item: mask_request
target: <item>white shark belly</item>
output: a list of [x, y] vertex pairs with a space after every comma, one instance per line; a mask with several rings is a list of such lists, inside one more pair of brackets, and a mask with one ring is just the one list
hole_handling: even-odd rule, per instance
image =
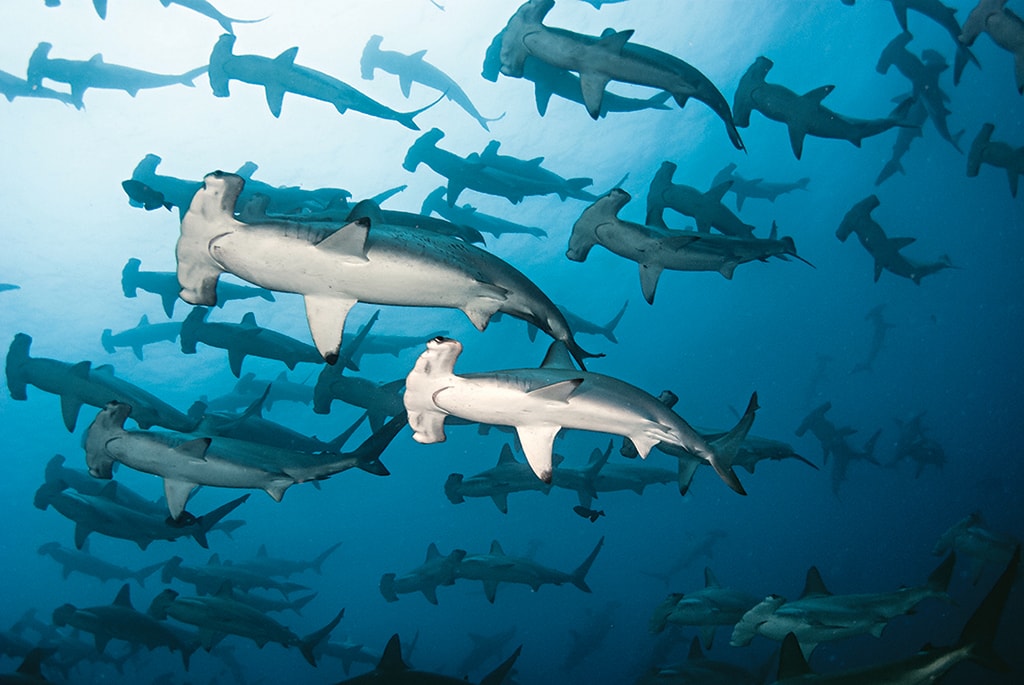
[[322, 248], [304, 241], [268, 236], [246, 236], [242, 232], [216, 237], [210, 244], [211, 255], [225, 269], [245, 280], [268, 289], [305, 295], [335, 296], [339, 298], [386, 305], [458, 307], [484, 292], [490, 294], [493, 289], [457, 266], [428, 255], [368, 246], [365, 259]]

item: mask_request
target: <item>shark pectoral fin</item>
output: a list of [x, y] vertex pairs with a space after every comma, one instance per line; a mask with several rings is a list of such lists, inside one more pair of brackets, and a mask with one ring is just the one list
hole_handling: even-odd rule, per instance
[[501, 492], [496, 492], [491, 494], [491, 497], [499, 511], [504, 514], [508, 514], [508, 493], [506, 490]]
[[[1016, 198], [1018, 192], [1019, 182], [1019, 175], [1020, 171], [1012, 168], [1008, 168], [1007, 173], [1012, 197]], [[1018, 154], [1024, 155], [1024, 152], [1018, 151]]]
[[109, 642], [111, 638], [109, 634], [98, 632], [94, 634], [96, 650], [100, 653], [103, 654], [106, 646]]
[[878, 638], [882, 637], [884, 631], [887, 625], [886, 621], [880, 621], [872, 626], [869, 632], [874, 637]]
[[400, 89], [405, 98], [409, 98], [411, 90], [412, 79], [406, 75], [402, 74], [404, 75], [400, 75]]
[[93, 531], [82, 523], [77, 523], [74, 532], [74, 542], [76, 549], [81, 550], [86, 545], [87, 537]]
[[275, 118], [279, 118], [282, 110], [284, 96], [286, 91], [283, 87], [276, 85], [269, 84], [265, 86], [266, 101], [272, 114]]
[[882, 272], [884, 268], [884, 264], [880, 261], [876, 259], [874, 265], [874, 280], [876, 283], [879, 279]]
[[143, 356], [143, 345], [133, 345], [131, 349], [132, 349], [134, 354], [138, 360], [143, 361], [144, 357]]
[[663, 266], [656, 264], [639, 264], [641, 288], [644, 298], [649, 304], [653, 304], [659, 278], [663, 270]]
[[806, 131], [790, 123], [789, 128], [789, 136], [793, 152], [797, 159], [801, 159], [804, 139]]
[[490, 580], [484, 580], [483, 582], [485, 594], [489, 602], [493, 604], [495, 602], [497, 586], [498, 586], [498, 581]]
[[78, 398], [72, 395], [61, 395], [60, 403], [62, 416], [64, 424], [69, 432], [74, 432], [79, 412], [83, 402]]
[[177, 520], [185, 508], [191, 493], [198, 484], [185, 481], [166, 478], [164, 480], [164, 493], [170, 515], [172, 519]]
[[712, 649], [716, 626], [712, 625], [708, 625], [703, 627], [700, 632], [701, 641], [703, 644], [706, 651]]
[[330, 364], [334, 364], [337, 360], [341, 345], [344, 323], [350, 310], [358, 300], [321, 295], [308, 295], [304, 297], [307, 319], [315, 345], [323, 358]]
[[599, 73], [587, 72], [581, 73], [580, 83], [583, 100], [588, 112], [592, 119], [598, 119], [600, 114], [605, 88], [609, 80], [607, 76]]
[[575, 378], [546, 385], [528, 392], [527, 394], [534, 398], [556, 402], [567, 403], [569, 399], [584, 380], [581, 378]]
[[552, 449], [554, 438], [561, 429], [561, 425], [553, 424], [543, 424], [531, 426], [520, 426], [516, 428], [517, 434], [528, 462], [535, 474], [545, 483], [550, 483], [552, 479]]
[[175, 293], [165, 293], [161, 294], [162, 306], [168, 318], [172, 318], [175, 304], [178, 299], [178, 293], [174, 292]]
[[264, 489], [276, 502], [281, 502], [286, 491], [295, 481], [288, 478], [280, 478], [282, 479], [277, 479], [268, 484]]
[[240, 378], [241, 374], [241, 367], [247, 353], [237, 348], [233, 347], [228, 350], [229, 366], [231, 371], [236, 378]]
[[428, 586], [430, 587], [425, 587], [421, 590], [423, 594], [430, 603], [434, 605], [438, 605], [438, 599], [436, 593], [436, 586]]

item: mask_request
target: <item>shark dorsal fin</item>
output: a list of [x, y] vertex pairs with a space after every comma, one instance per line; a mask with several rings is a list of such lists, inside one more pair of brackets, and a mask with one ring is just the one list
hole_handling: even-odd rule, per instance
[[207, 565], [221, 565], [221, 561], [218, 553], [216, 552], [212, 554], [207, 563]]
[[778, 233], [777, 222], [773, 220], [771, 229], [769, 237], [769, 240], [776, 240], [778, 237]]
[[383, 673], [395, 673], [409, 670], [408, 666], [402, 658], [400, 638], [396, 632], [389, 640], [380, 661], [377, 666], [376, 671]]
[[91, 373], [112, 376], [114, 375], [114, 367], [110, 364], [105, 364], [98, 366], [91, 369]]
[[580, 378], [574, 378], [545, 385], [541, 387], [529, 391], [528, 395], [533, 398], [546, 400], [556, 402], [567, 402], [572, 395], [580, 385], [584, 379]]
[[819, 571], [816, 566], [811, 566], [808, 570], [804, 588], [800, 598], [812, 596], [828, 596], [832, 594], [825, 585]]
[[408, 55], [409, 58], [415, 60], [422, 60], [427, 52], [426, 48], [422, 50], [418, 51]]
[[142, 327], [150, 325], [149, 324], [149, 322], [148, 315], [143, 314], [137, 326], [138, 327]]
[[514, 457], [511, 447], [508, 443], [504, 443], [501, 449], [498, 461], [498, 465], [517, 463]]
[[432, 542], [428, 547], [426, 555], [426, 562], [442, 557], [436, 544]]
[[634, 30], [625, 30], [617, 32], [605, 32], [597, 43], [597, 46], [603, 47], [608, 49], [616, 54], [620, 54], [628, 40], [632, 37]]
[[778, 675], [777, 680], [781, 682], [791, 678], [796, 679], [812, 673], [803, 654], [799, 641], [791, 631], [784, 637], [780, 651]]
[[833, 91], [835, 87], [834, 85], [824, 85], [807, 92], [803, 97], [816, 103], [820, 103], [823, 99]]
[[224, 598], [233, 598], [233, 589], [231, 583], [227, 581], [222, 582], [214, 594], [215, 597]]
[[274, 59], [274, 62], [279, 64], [288, 66], [290, 67], [294, 65], [294, 61], [298, 51], [298, 47], [296, 46], [284, 51]]
[[354, 220], [318, 243], [317, 247], [323, 249], [330, 249], [352, 259], [363, 261], [367, 261], [366, 244], [371, 221], [370, 219], [363, 217]]
[[87, 378], [91, 369], [91, 361], [83, 361], [75, 364], [70, 367], [69, 372], [70, 374], [80, 378]]
[[247, 312], [243, 317], [240, 323], [241, 326], [245, 328], [252, 329], [258, 328], [258, 325], [256, 321], [255, 316], [253, 312]]
[[540, 368], [551, 369], [576, 369], [574, 363], [566, 345], [560, 341], [555, 341], [550, 346], [543, 360], [540, 365]]
[[372, 223], [385, 223], [380, 204], [371, 199], [364, 199], [357, 203], [352, 209], [347, 217], [347, 221], [352, 222], [361, 219], [366, 219]]
[[103, 57], [101, 53], [97, 53], [91, 57], [89, 61], [95, 64], [100, 64], [104, 63]]
[[132, 606], [130, 595], [130, 585], [127, 583], [122, 586], [114, 600], [112, 605], [131, 608]]
[[710, 567], [705, 567], [705, 588], [714, 588], [721, 587]]
[[497, 540], [493, 540], [490, 547], [490, 554], [497, 556], [505, 556], [503, 549], [500, 544]]

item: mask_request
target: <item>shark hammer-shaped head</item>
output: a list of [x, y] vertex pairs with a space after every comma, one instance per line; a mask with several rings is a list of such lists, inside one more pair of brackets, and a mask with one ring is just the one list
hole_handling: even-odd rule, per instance
[[122, 432], [125, 421], [130, 414], [132, 409], [130, 405], [116, 401], [111, 401], [102, 409], [88, 429], [85, 438], [86, 462], [91, 476], [98, 478], [107, 479], [112, 479], [114, 459], [105, 448], [112, 434]]

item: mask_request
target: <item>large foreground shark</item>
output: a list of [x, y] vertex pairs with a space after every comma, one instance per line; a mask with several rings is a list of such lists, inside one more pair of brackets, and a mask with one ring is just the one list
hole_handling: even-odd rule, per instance
[[967, 177], [974, 177], [978, 175], [982, 164], [1004, 169], [1007, 175], [1012, 197], [1016, 198], [1018, 189], [1020, 176], [1024, 176], [1024, 145], [1015, 147], [1005, 142], [991, 140], [995, 125], [989, 122], [984, 124], [973, 142], [969, 151], [967, 165]]
[[527, 459], [537, 476], [547, 483], [552, 481], [552, 446], [555, 437], [564, 427], [623, 435], [632, 441], [641, 457], [645, 457], [653, 446], [663, 441], [681, 446], [699, 458], [710, 463], [726, 484], [741, 495], [746, 493], [732, 469], [733, 453], [714, 449], [681, 418], [652, 396], [636, 387], [615, 378], [575, 369], [563, 345], [553, 342], [540, 368], [455, 375], [454, 366], [463, 348], [459, 341], [438, 336], [430, 341], [407, 378], [404, 400], [416, 441], [424, 444], [445, 441], [444, 422], [449, 415], [483, 423], [514, 426]]
[[982, 32], [987, 33], [996, 45], [1011, 53], [1014, 57], [1016, 86], [1019, 93], [1024, 94], [1024, 19], [1006, 7], [1007, 0], [979, 0], [978, 4], [970, 12], [963, 25], [959, 40], [965, 46], [971, 46]]
[[531, 323], [566, 344], [577, 361], [594, 356], [577, 345], [562, 313], [532, 281], [506, 262], [481, 249], [452, 238], [410, 228], [371, 225], [370, 219], [359, 219], [332, 233], [301, 224], [275, 223], [248, 225], [237, 221], [232, 214], [245, 182], [239, 175], [213, 171], [204, 178], [204, 186], [195, 195], [182, 223], [177, 248], [178, 272], [182, 299], [193, 304], [214, 305], [219, 275], [226, 272], [272, 290], [303, 294], [311, 333], [319, 352], [330, 363], [337, 361], [345, 319], [356, 302], [411, 306], [460, 308], [481, 331], [494, 313], [501, 311]]

